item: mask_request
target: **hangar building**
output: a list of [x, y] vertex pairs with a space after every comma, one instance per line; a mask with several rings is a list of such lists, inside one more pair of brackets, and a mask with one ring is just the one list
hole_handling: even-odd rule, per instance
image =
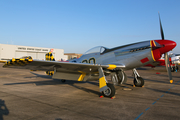
[[[33, 47], [27, 46], [14, 45], [4, 44], [0, 44], [0, 60], [8, 60], [14, 58], [19, 58], [25, 56], [30, 56], [34, 59], [45, 60], [45, 54], [49, 52], [52, 49], [50, 48]], [[68, 58], [68, 56], [66, 55], [64, 55], [64, 50], [62, 49], [54, 49], [53, 51], [53, 55], [56, 61], [59, 61], [63, 59], [63, 60], [67, 60]]]
[[68, 60], [70, 60], [76, 58], [80, 58], [83, 54], [70, 53], [66, 53], [63, 55], [67, 55], [68, 56]]

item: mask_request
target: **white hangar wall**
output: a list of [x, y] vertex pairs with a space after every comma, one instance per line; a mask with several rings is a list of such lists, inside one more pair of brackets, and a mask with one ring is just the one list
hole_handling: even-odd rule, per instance
[[66, 60], [67, 60], [68, 56], [66, 55], [64, 55], [64, 50], [62, 49], [46, 48], [38, 47], [25, 46], [15, 45], [4, 44], [0, 44], [0, 60], [8, 60], [14, 58], [19, 58], [25, 56], [30, 56], [34, 59], [45, 60], [45, 54], [49, 52], [52, 49], [54, 49], [53, 54], [54, 57], [56, 61], [63, 60], [61, 59]]

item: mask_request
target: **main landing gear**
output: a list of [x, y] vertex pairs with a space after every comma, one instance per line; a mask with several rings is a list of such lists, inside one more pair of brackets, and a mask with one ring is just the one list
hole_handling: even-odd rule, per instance
[[[125, 73], [123, 72], [125, 71], [120, 70], [122, 71], [118, 71], [111, 73], [111, 79], [114, 85], [117, 85], [122, 84], [127, 82], [127, 77]], [[144, 79], [141, 77], [140, 76], [135, 68], [133, 70], [134, 79], [133, 83], [134, 81], [134, 86], [139, 87], [143, 87], [144, 83]]]
[[135, 68], [133, 69], [134, 79], [134, 86], [139, 87], [143, 87], [144, 85], [144, 79], [141, 77], [140, 76]]
[[102, 91], [103, 96], [107, 97], [111, 97], [110, 98], [114, 96], [115, 94], [115, 90], [114, 85], [110, 84], [111, 83], [107, 83], [108, 90], [107, 88], [106, 90]]
[[[106, 78], [105, 80], [105, 76], [103, 72], [102, 68], [99, 68], [99, 79], [100, 77], [99, 81], [100, 85], [99, 84], [100, 88], [100, 92], [102, 92], [103, 96], [112, 98], [112, 96], [113, 98], [115, 94], [115, 90], [114, 86], [115, 85], [122, 84], [122, 83], [126, 83], [127, 79], [127, 77], [125, 73], [123, 72], [125, 71], [120, 70], [122, 71], [118, 71], [111, 73], [111, 79], [114, 85], [111, 85], [113, 84], [111, 84], [107, 83]], [[133, 69], [134, 79], [134, 86], [139, 87], [143, 87], [144, 83], [144, 79], [140, 77], [140, 76], [135, 68]], [[102, 87], [101, 86], [105, 84], [106, 82], [106, 86]]]
[[127, 77], [125, 73], [123, 72], [125, 71], [118, 71], [111, 73], [111, 79], [114, 85], [122, 84], [127, 82]]
[[99, 84], [100, 92], [102, 92], [103, 96], [112, 98], [113, 97], [115, 96], [115, 89], [114, 85], [111, 84], [107, 82], [106, 78], [103, 71], [102, 67], [99, 67], [98, 72], [99, 70]]

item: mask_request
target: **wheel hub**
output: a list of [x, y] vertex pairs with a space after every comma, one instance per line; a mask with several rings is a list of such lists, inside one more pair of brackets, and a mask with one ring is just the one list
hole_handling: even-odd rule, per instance
[[106, 96], [109, 96], [111, 94], [111, 90], [108, 86], [108, 89], [103, 91]]

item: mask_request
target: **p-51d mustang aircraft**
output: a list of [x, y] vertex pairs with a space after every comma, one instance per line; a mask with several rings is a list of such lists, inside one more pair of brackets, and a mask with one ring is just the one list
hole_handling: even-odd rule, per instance
[[[169, 60], [167, 52], [173, 49], [177, 44], [173, 41], [169, 40], [165, 40], [162, 28], [161, 21], [160, 22], [161, 34], [162, 40], [152, 40], [135, 43], [117, 47], [111, 49], [101, 46], [91, 49], [84, 54], [78, 59], [68, 62], [48, 61], [28, 59], [29, 58], [19, 59], [13, 59], [7, 62], [3, 67], [13, 67], [24, 68], [33, 70], [54, 71], [52, 77], [52, 78], [59, 79], [86, 81], [96, 80], [99, 79], [99, 85], [100, 91], [104, 96], [109, 97], [113, 97], [115, 94], [115, 89], [113, 85], [108, 83], [105, 76], [111, 74], [111, 78], [114, 84], [121, 84], [126, 82], [126, 76], [123, 70], [128, 70], [132, 69], [134, 76], [134, 85], [140, 87], [144, 86], [144, 81], [137, 72], [135, 68], [147, 65], [161, 58], [162, 54], [165, 54], [166, 65], [170, 80], [171, 84], [173, 82], [169, 66]], [[49, 60], [53, 60], [52, 54], [49, 54]]]

